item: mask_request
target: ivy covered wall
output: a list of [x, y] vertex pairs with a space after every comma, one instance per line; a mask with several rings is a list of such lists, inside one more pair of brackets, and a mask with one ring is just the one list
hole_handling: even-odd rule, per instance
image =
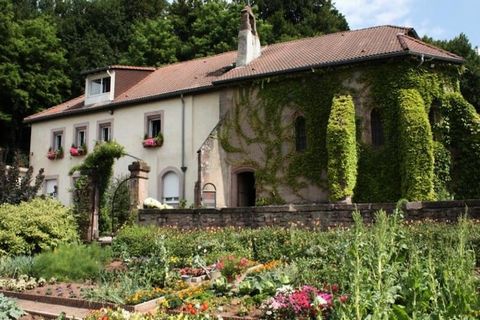
[[327, 127], [327, 146], [328, 162], [327, 171], [330, 200], [336, 201], [350, 199], [353, 195], [353, 190], [356, 184], [357, 172], [357, 156], [356, 137], [355, 114], [355, 108], [351, 95], [342, 96], [334, 97]]
[[[366, 64], [334, 69], [322, 69], [298, 75], [282, 76], [246, 82], [235, 88], [229, 109], [212, 139], [218, 138], [225, 167], [221, 168], [227, 189], [230, 181], [228, 176], [238, 168], [250, 168], [254, 173], [258, 205], [336, 200], [353, 194], [353, 201], [362, 202], [396, 201], [401, 198], [416, 200], [480, 197], [480, 186], [471, 191], [464, 183], [476, 184], [468, 173], [480, 169], [480, 126], [478, 115], [459, 94], [458, 82], [459, 68], [451, 65], [420, 65], [417, 59], [397, 59], [374, 64]], [[345, 145], [353, 135], [327, 141], [327, 130], [329, 119], [338, 118], [332, 110], [332, 105], [338, 105], [338, 96], [350, 96], [355, 108], [355, 121], [347, 126], [355, 131], [356, 144]], [[373, 146], [371, 140], [370, 113], [375, 108], [380, 113], [384, 139], [383, 145]], [[348, 188], [339, 193], [332, 189], [332, 177], [340, 172], [342, 166], [355, 173], [355, 179], [349, 177]], [[295, 147], [295, 118], [304, 116], [306, 125], [306, 148], [298, 152]], [[349, 149], [346, 162], [332, 161], [343, 148]], [[431, 105], [438, 105], [437, 116], [432, 116]], [[461, 160], [468, 153], [468, 164]], [[475, 151], [469, 151], [473, 143]]]

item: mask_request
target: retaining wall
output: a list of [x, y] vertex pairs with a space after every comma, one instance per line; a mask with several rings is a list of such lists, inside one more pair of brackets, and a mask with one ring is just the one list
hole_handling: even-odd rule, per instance
[[[352, 213], [356, 210], [360, 212], [366, 222], [371, 222], [374, 218], [375, 212], [382, 209], [392, 213], [397, 204], [392, 203], [374, 203], [348, 204], [330, 203], [328, 204], [294, 205], [255, 207], [208, 209], [170, 209], [166, 210], [150, 209], [139, 210], [138, 222], [142, 225], [170, 226], [184, 229], [218, 227], [246, 227], [255, 228], [271, 226], [289, 227], [293, 225], [311, 228], [325, 229], [340, 226], [350, 226], [353, 222]], [[407, 220], [424, 220], [428, 219], [446, 222], [456, 222], [459, 216], [467, 212], [468, 216], [474, 219], [480, 219], [480, 200], [467, 200], [463, 201], [412, 202], [406, 203], [403, 208], [404, 215]]]

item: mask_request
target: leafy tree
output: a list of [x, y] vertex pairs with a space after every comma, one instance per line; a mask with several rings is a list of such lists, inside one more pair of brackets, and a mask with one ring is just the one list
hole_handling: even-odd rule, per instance
[[[258, 17], [263, 20], [272, 25], [274, 42], [283, 41], [298, 38], [348, 30], [348, 24], [345, 18], [334, 6], [331, 0], [302, 0], [298, 1], [284, 0], [256, 0], [251, 3], [258, 7]], [[239, 3], [245, 3], [245, 1], [236, 0]]]
[[153, 20], [152, 19], [141, 22], [137, 22], [134, 27], [130, 37], [131, 41], [127, 52], [120, 63], [124, 64], [151, 66], [158, 66], [163, 64], [176, 62], [176, 51], [180, 44], [178, 37], [173, 32], [173, 27], [170, 20], [161, 17]]
[[28, 137], [25, 136], [25, 129], [22, 124], [23, 118], [46, 107], [54, 105], [62, 101], [68, 91], [70, 83], [64, 72], [67, 62], [64, 56], [65, 52], [62, 47], [60, 42], [56, 35], [56, 25], [46, 17], [39, 17], [32, 19], [15, 21], [14, 17], [13, 8], [9, 0], [0, 0], [0, 120], [1, 126], [0, 145], [7, 145], [13, 148], [26, 147]]
[[[205, 2], [198, 0], [177, 0], [171, 4], [167, 18], [171, 20], [175, 34], [180, 41], [176, 55], [178, 60], [182, 61], [204, 56], [216, 54], [231, 50], [236, 50], [237, 46], [238, 29], [240, 24], [240, 13], [243, 7], [243, 4], [221, 0], [210, 0]], [[272, 42], [271, 31], [271, 27], [261, 21], [257, 21], [259, 31], [262, 43]]]
[[424, 37], [423, 40], [430, 43], [461, 56], [465, 58], [465, 63], [463, 72], [460, 79], [460, 86], [462, 94], [468, 102], [472, 104], [479, 113], [480, 111], [480, 58], [475, 49], [471, 44], [468, 38], [465, 34], [462, 33], [451, 40], [435, 40], [429, 37]]
[[122, 6], [126, 13], [126, 20], [132, 22], [140, 21], [144, 19], [154, 19], [160, 16], [163, 16], [168, 8], [168, 1], [164, 0], [138, 0], [134, 1], [128, 0], [122, 0]]
[[33, 167], [29, 167], [23, 175], [20, 174], [20, 168], [17, 160], [13, 166], [7, 166], [4, 162], [0, 160], [0, 204], [8, 203], [9, 204], [18, 204], [23, 201], [28, 201], [35, 197], [43, 182], [44, 178], [43, 174], [44, 170], [40, 169], [33, 182], [32, 176], [33, 174]]

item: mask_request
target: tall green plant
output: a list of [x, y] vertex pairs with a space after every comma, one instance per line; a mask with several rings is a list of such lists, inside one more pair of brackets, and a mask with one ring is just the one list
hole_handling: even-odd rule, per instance
[[327, 169], [330, 197], [331, 200], [336, 201], [345, 199], [352, 196], [356, 182], [357, 172], [357, 157], [356, 138], [355, 115], [355, 109], [352, 97], [348, 95], [346, 96], [336, 96], [333, 100], [327, 127], [327, 135], [326, 139], [328, 155], [328, 164]]
[[431, 129], [423, 100], [417, 89], [402, 89], [399, 93], [399, 148], [401, 179], [401, 185], [402, 197], [411, 200], [434, 200], [433, 183], [433, 170], [434, 166], [433, 149], [433, 141]]
[[480, 179], [477, 178], [480, 174], [480, 115], [476, 112], [474, 107], [469, 103], [458, 93], [452, 93], [446, 96], [446, 100], [442, 107], [445, 114], [448, 118], [450, 126], [450, 147], [452, 154], [452, 177], [453, 191], [456, 198], [464, 199], [469, 198], [478, 198], [480, 195]]

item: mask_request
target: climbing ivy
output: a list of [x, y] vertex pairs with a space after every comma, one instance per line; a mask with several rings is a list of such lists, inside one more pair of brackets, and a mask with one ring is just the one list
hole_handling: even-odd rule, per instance
[[409, 200], [434, 200], [433, 187], [433, 170], [434, 166], [433, 149], [433, 142], [431, 129], [423, 100], [419, 93], [416, 89], [402, 89], [399, 93], [399, 115], [398, 128], [400, 133], [399, 138], [399, 149], [401, 177], [401, 187], [402, 197]]
[[[404, 196], [400, 187], [402, 183], [401, 162], [399, 155], [400, 137], [401, 133], [399, 129], [399, 96], [402, 89], [416, 89], [423, 100], [426, 114], [430, 113], [430, 107], [434, 101], [443, 101], [446, 91], [459, 91], [458, 82], [459, 68], [451, 65], [437, 65], [434, 69], [424, 66], [420, 66], [414, 61], [403, 61], [403, 63], [391, 63], [381, 64], [367, 68], [363, 74], [363, 81], [368, 84], [371, 108], [378, 108], [381, 112], [385, 141], [383, 146], [375, 148], [363, 142], [360, 147], [358, 175], [356, 188], [354, 192], [354, 201], [363, 202], [396, 201]], [[445, 134], [441, 139], [449, 140], [445, 128], [448, 130], [448, 123], [444, 122], [443, 127], [438, 130]], [[439, 177], [434, 176], [434, 181]], [[434, 197], [440, 198], [438, 194]]]
[[[104, 201], [104, 196], [113, 173], [113, 165], [115, 160], [125, 155], [124, 147], [113, 141], [99, 143], [95, 146], [92, 152], [88, 154], [84, 161], [80, 164], [70, 169], [70, 176], [76, 172], [80, 172], [80, 176], [76, 181], [74, 193], [74, 213], [82, 235], [89, 239], [92, 235], [87, 235], [87, 230], [92, 223], [92, 215], [95, 208], [98, 212]], [[95, 199], [95, 194], [98, 194], [98, 200]]]
[[327, 135], [328, 165], [327, 170], [330, 199], [334, 201], [343, 200], [353, 195], [353, 190], [355, 186], [357, 174], [357, 154], [356, 141], [355, 108], [351, 95], [334, 97], [333, 101], [327, 127]]
[[[353, 97], [356, 110], [357, 173], [353, 191], [353, 200], [359, 202], [395, 201], [404, 197], [411, 199], [449, 199], [453, 193], [457, 198], [480, 196], [480, 187], [474, 179], [480, 167], [480, 143], [475, 132], [478, 128], [478, 116], [459, 95], [458, 79], [460, 67], [447, 64], [437, 64], [434, 68], [429, 64], [420, 65], [418, 60], [411, 59], [393, 60], [332, 69], [324, 69], [298, 75], [282, 76], [242, 83], [237, 89], [232, 108], [227, 114], [220, 127], [218, 135], [222, 148], [227, 154], [227, 162], [236, 167], [249, 167], [255, 171], [257, 195], [262, 204], [278, 204], [292, 198], [308, 201], [313, 187], [321, 191], [332, 190], [332, 184], [328, 187], [327, 171], [334, 172], [329, 166], [327, 135], [327, 127], [331, 112], [333, 98], [340, 95]], [[374, 108], [380, 111], [385, 140], [383, 146], [372, 146], [365, 133], [370, 125], [366, 113]], [[306, 119], [307, 142], [306, 150], [295, 151], [294, 124], [296, 115], [302, 115]], [[431, 105], [441, 102], [442, 123], [429, 123], [428, 118]], [[341, 198], [340, 193], [334, 192], [333, 200]], [[472, 145], [477, 149], [468, 154]], [[405, 134], [414, 131], [415, 135]], [[304, 192], [308, 185], [310, 191]], [[470, 185], [476, 186], [469, 191]], [[437, 141], [433, 144], [433, 135]]]
[[442, 109], [448, 119], [450, 131], [450, 142], [449, 147], [452, 154], [452, 190], [456, 199], [478, 198], [480, 194], [480, 117], [473, 106], [464, 99], [459, 92], [446, 94]]
[[433, 141], [434, 161], [434, 178], [433, 182], [434, 186], [434, 190], [437, 200], [448, 200], [452, 198], [452, 195], [449, 189], [450, 184], [451, 180], [451, 154], [447, 148], [442, 143], [438, 141]]

